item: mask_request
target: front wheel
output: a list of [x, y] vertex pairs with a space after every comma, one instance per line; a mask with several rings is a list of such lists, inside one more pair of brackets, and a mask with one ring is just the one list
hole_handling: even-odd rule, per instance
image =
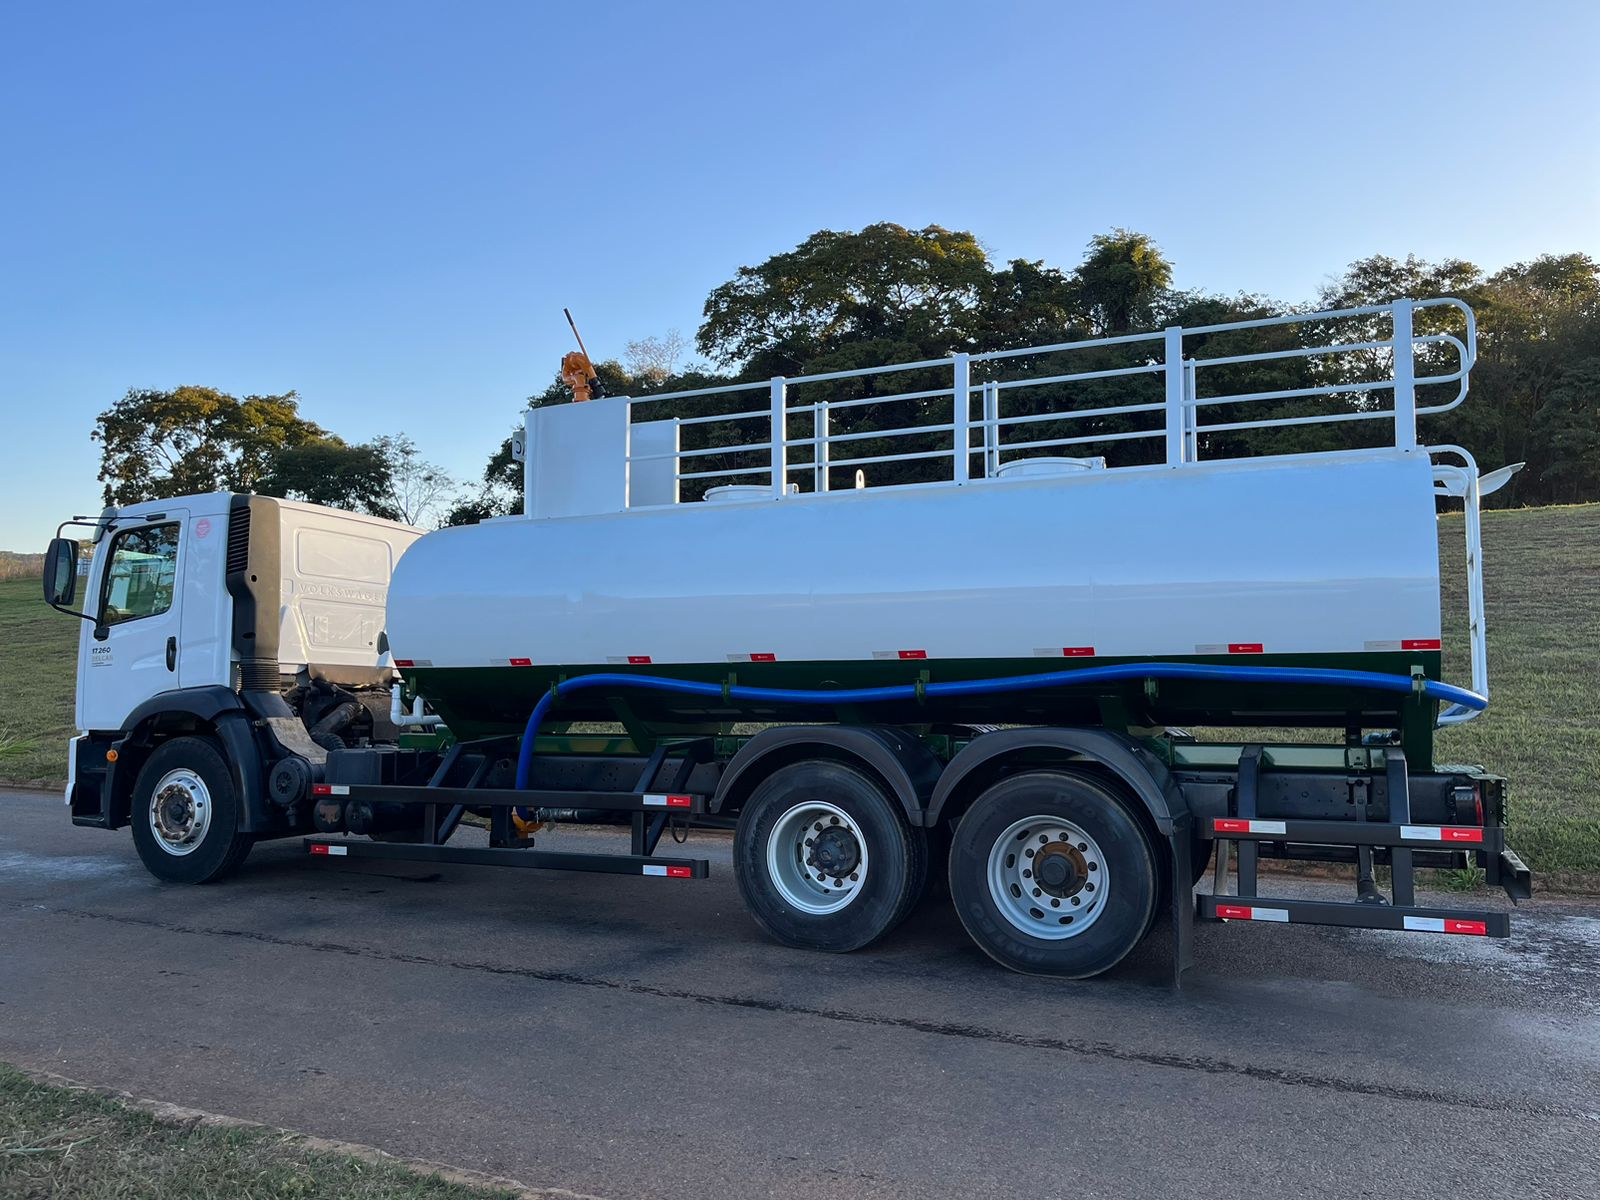
[[1154, 914], [1157, 889], [1156, 859], [1141, 826], [1114, 792], [1086, 776], [1060, 771], [1033, 771], [1004, 779], [981, 794], [960, 821], [953, 838], [949, 866], [950, 889], [959, 918], [976, 944], [1001, 964], [1023, 973], [1084, 979], [1116, 965], [1146, 933]]
[[212, 742], [198, 737], [181, 737], [163, 743], [146, 759], [133, 788], [130, 817], [136, 850], [147, 869], [160, 880], [184, 883], [209, 883], [224, 878], [242, 863], [253, 843], [253, 837], [239, 831], [242, 805], [225, 759]]
[[818, 760], [792, 764], [776, 771], [756, 788], [741, 813], [734, 848], [736, 879], [749, 913], [768, 934], [787, 945], [833, 952], [851, 951], [865, 946], [901, 922], [920, 895], [926, 878], [927, 853], [924, 831], [910, 827], [897, 802], [869, 777], [838, 762]]

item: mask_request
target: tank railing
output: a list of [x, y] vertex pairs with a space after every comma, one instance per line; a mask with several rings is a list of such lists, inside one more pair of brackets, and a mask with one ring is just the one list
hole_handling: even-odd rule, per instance
[[[1462, 499], [1463, 503], [1468, 605], [1470, 672], [1472, 690], [1486, 698], [1489, 694], [1486, 635], [1478, 465], [1472, 455], [1462, 447], [1450, 445], [1428, 447], [1429, 456], [1449, 455], [1458, 458], [1462, 465], [1434, 462], [1435, 494]], [[1441, 712], [1438, 725], [1460, 724], [1476, 718], [1478, 710], [1456, 705]]]
[[[629, 401], [629, 421], [649, 420], [652, 404], [766, 393], [766, 404], [733, 412], [674, 416], [678, 429], [723, 426], [738, 439], [728, 445], [707, 444], [627, 457], [627, 463], [672, 460], [677, 482], [763, 477], [775, 497], [788, 496], [791, 475], [810, 476], [812, 490], [828, 491], [833, 468], [944, 459], [951, 464], [943, 482], [959, 484], [995, 475], [1008, 456], [1030, 457], [1038, 450], [1152, 440], [1164, 443], [1156, 464], [1177, 468], [1201, 461], [1208, 449], [1227, 457], [1229, 448], [1214, 446], [1215, 435], [1300, 426], [1379, 420], [1392, 422], [1394, 447], [1417, 449], [1416, 417], [1447, 411], [1463, 402], [1476, 353], [1476, 322], [1469, 307], [1455, 298], [1437, 298], [1061, 342], [857, 369], [739, 383], [637, 398]], [[1011, 412], [1029, 389], [1144, 377], [1160, 377], [1159, 397], [1085, 408]], [[1293, 326], [1310, 336], [1324, 323], [1365, 321], [1356, 339], [1241, 353], [1185, 353], [1185, 341], [1246, 330]], [[1354, 365], [1365, 377], [1213, 395], [1200, 394], [1209, 371], [1306, 359], [1312, 375]], [[1146, 363], [1034, 375], [1007, 371], [1015, 360], [1044, 360], [1107, 347], [1150, 347]], [[816, 385], [933, 370], [950, 372], [948, 384], [877, 395], [811, 399], [805, 393]], [[908, 420], [883, 430], [837, 429], [836, 415], [865, 405], [920, 404]], [[1202, 412], [1231, 406], [1323, 401], [1354, 396], [1355, 404], [1332, 411], [1249, 418], [1218, 411], [1202, 422]], [[1415, 312], [1443, 306], [1461, 311], [1465, 333], [1416, 333]], [[1453, 349], [1457, 368], [1447, 373], [1416, 375], [1418, 345]], [[1004, 435], [1038, 423], [1097, 422], [1083, 433], [1007, 441]], [[1458, 383], [1455, 397], [1441, 404], [1418, 405], [1417, 389]], [[692, 469], [703, 459], [738, 459], [753, 455], [751, 464]], [[1149, 428], [1106, 428], [1103, 422], [1156, 417]], [[833, 452], [863, 441], [877, 452], [839, 457]], [[811, 416], [809, 434], [795, 437], [788, 425]], [[972, 456], [982, 456], [977, 475], [973, 475]], [[926, 486], [904, 482], [877, 486]]]

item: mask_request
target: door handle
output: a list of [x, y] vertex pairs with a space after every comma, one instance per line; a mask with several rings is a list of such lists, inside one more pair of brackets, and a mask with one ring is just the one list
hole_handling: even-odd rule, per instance
[[169, 671], [175, 671], [177, 658], [177, 641], [175, 636], [169, 636], [166, 643], [166, 666]]

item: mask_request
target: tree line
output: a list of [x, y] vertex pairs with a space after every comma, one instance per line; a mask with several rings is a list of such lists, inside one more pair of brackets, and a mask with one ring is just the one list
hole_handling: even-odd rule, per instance
[[119, 506], [147, 500], [221, 491], [249, 492], [294, 499], [420, 525], [435, 522], [454, 499], [458, 484], [444, 470], [428, 461], [404, 432], [353, 445], [300, 414], [297, 394], [234, 396], [209, 387], [183, 386], [169, 390], [133, 389], [100, 415], [90, 436], [101, 448], [100, 480], [105, 504]]
[[[1600, 265], [1584, 253], [1550, 254], [1487, 273], [1468, 261], [1373, 256], [1352, 263], [1306, 301], [1175, 288], [1173, 264], [1148, 235], [1121, 229], [1092, 237], [1080, 262], [1070, 270], [1025, 258], [996, 264], [972, 232], [879, 223], [853, 232], [819, 231], [794, 248], [740, 270], [708, 295], [693, 343], [675, 333], [629, 342], [624, 355], [595, 364], [608, 394], [642, 397], [782, 376], [792, 377], [1185, 326], [1189, 328], [1451, 295], [1472, 305], [1479, 321], [1479, 356], [1468, 401], [1452, 411], [1420, 417], [1419, 433], [1428, 443], [1464, 445], [1486, 470], [1517, 461], [1529, 465], [1487, 503], [1523, 505], [1600, 500]], [[521, 510], [521, 471], [506, 437], [465, 495], [402, 438], [351, 447], [298, 415], [294, 395], [235, 399], [207, 389], [129, 393], [98, 425], [108, 501], [229, 488], [262, 491], [417, 520], [396, 492], [404, 481], [431, 480], [429, 514], [450, 525]], [[1201, 397], [1341, 386], [1355, 390], [1203, 410], [1205, 423], [1336, 414], [1350, 418], [1336, 423], [1208, 432], [1201, 437], [1203, 458], [1382, 444], [1386, 421], [1366, 420], [1393, 401], [1359, 385], [1388, 377], [1393, 365], [1385, 348], [1336, 357], [1295, 356], [1206, 368]], [[834, 412], [831, 433], [851, 435], [849, 455], [866, 458], [949, 439], [874, 441], [875, 432], [949, 420], [950, 396], [895, 400], [895, 394], [950, 387], [948, 367], [808, 386], [806, 399], [853, 403]], [[1062, 453], [1103, 455], [1117, 465], [1160, 459], [1160, 412], [1042, 420], [1007, 432], [1002, 441], [1086, 438]], [[1232, 357], [1389, 337], [1385, 321], [1358, 317], [1216, 333], [1186, 340], [1186, 353]], [[1006, 415], [1070, 414], [1158, 401], [1160, 374], [1124, 374], [1007, 392]], [[1151, 360], [1152, 344], [1137, 343], [1008, 360], [1012, 376], [1129, 371]], [[691, 461], [702, 470], [754, 468], [757, 460], [723, 448], [766, 439], [769, 426], [763, 419], [684, 426], [685, 448], [711, 452]], [[646, 410], [651, 418], [712, 415], [760, 406], [744, 396], [662, 401]], [[947, 458], [868, 467], [874, 482], [908, 482], [949, 475]], [[1460, 334], [1462, 322], [1454, 309], [1418, 309], [1418, 335]], [[1437, 340], [1417, 347], [1418, 375], [1453, 371], [1455, 351]], [[532, 408], [571, 400], [560, 376], [526, 402]], [[1454, 385], [1419, 388], [1418, 405], [1440, 404], [1454, 394]], [[791, 423], [791, 437], [809, 436], [809, 418]], [[804, 464], [809, 451], [799, 446], [790, 463]]]

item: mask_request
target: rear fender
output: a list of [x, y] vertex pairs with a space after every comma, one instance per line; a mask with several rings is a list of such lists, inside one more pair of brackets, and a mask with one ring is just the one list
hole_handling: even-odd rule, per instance
[[882, 780], [899, 803], [913, 829], [925, 824], [925, 814], [942, 766], [923, 741], [895, 727], [822, 726], [777, 727], [760, 732], [740, 749], [723, 773], [711, 804], [711, 812], [736, 811], [758, 784], [774, 771], [793, 762], [821, 758], [861, 767]]

